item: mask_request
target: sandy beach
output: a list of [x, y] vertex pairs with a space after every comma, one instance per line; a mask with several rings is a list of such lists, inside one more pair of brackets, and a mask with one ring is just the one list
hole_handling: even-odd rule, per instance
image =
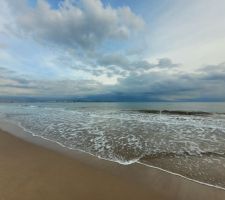
[[225, 55], [225, 0], [75, 0], [0, 0], [0, 200], [225, 200]]
[[93, 158], [98, 164], [92, 165], [73, 156], [67, 155], [23, 140], [4, 131], [0, 131], [0, 200], [20, 200], [47, 199], [45, 200], [58, 199], [105, 199], [155, 199], [153, 200], [162, 199], [189, 199], [199, 199], [220, 200], [225, 199], [225, 191], [220, 189], [196, 183], [183, 178], [166, 173], [159, 170], [143, 166], [139, 164], [135, 164], [127, 166], [123, 166], [118, 164]]

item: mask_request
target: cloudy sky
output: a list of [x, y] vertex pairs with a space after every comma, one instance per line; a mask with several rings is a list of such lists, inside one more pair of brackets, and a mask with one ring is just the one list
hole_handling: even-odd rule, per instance
[[225, 101], [225, 0], [146, 0], [48, 0], [0, 0], [0, 96], [64, 96], [121, 98], [153, 101], [154, 100], [190, 100]]

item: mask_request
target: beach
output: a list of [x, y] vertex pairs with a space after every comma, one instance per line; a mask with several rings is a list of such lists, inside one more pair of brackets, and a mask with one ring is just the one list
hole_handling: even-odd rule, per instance
[[50, 149], [39, 145], [28, 142], [11, 134], [0, 130], [0, 197], [5, 200], [34, 199], [102, 199], [190, 199], [216, 199], [220, 200], [225, 199], [225, 191], [221, 189], [197, 183], [187, 179], [167, 173], [157, 169], [146, 167], [137, 163], [126, 166], [92, 157], [87, 155], [82, 159], [80, 154], [76, 159], [75, 153], [71, 154]]
[[0, 0], [0, 200], [225, 200], [225, 60], [223, 52], [225, 51], [225, 0], [211, 1], [213, 0], [171, 1], [144, 0], [140, 1], [124, 0]]

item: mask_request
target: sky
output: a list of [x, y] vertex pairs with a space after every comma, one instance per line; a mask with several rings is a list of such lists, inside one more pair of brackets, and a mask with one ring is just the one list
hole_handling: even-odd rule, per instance
[[140, 1], [134, 0], [19, 0], [0, 0], [0, 96], [21, 96], [80, 97], [135, 100], [156, 101], [225, 101], [225, 0], [144, 0]]

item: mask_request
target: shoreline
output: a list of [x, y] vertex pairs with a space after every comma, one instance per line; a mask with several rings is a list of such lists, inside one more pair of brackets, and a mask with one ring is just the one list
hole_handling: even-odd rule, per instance
[[[40, 199], [90, 199], [135, 199], [139, 196], [144, 199], [146, 196], [146, 190], [141, 188], [134, 182], [131, 183], [126, 180], [96, 169], [82, 163], [74, 159], [50, 150], [27, 142], [15, 137], [4, 131], [0, 131], [0, 164], [0, 197], [5, 200]], [[133, 191], [137, 188], [136, 194], [130, 193], [123, 193], [123, 190], [128, 191], [130, 187]], [[153, 195], [157, 199], [161, 199], [158, 197]]]
[[[203, 183], [198, 183], [193, 180], [189, 180], [185, 177], [180, 177], [179, 175], [173, 174], [162, 169], [158, 169], [153, 166], [147, 167], [141, 163], [137, 163], [130, 165], [123, 165], [110, 161], [98, 158], [92, 155], [87, 155], [83, 152], [79, 152], [75, 150], [69, 150], [64, 147], [59, 148], [59, 144], [50, 144], [54, 142], [44, 141], [43, 139], [33, 136], [29, 139], [25, 135], [21, 140], [19, 135], [14, 135], [11, 130], [10, 134], [6, 133], [10, 137], [17, 138], [25, 145], [32, 146], [36, 146], [36, 148], [45, 150], [47, 154], [52, 151], [61, 157], [71, 159], [75, 162], [78, 162], [84, 165], [89, 167], [93, 170], [100, 171], [108, 176], [109, 175], [118, 178], [119, 182], [128, 181], [127, 185], [131, 184], [136, 183], [135, 189], [134, 193], [141, 189], [145, 195], [142, 199], [148, 199], [154, 195], [154, 199], [197, 199], [196, 195], [200, 197], [199, 199], [221, 199], [221, 200], [225, 198], [225, 193], [224, 189], [215, 187], [216, 186], [210, 186]], [[187, 194], [188, 198], [183, 197], [183, 194]], [[107, 178], [105, 181], [107, 182], [111, 180]], [[8, 125], [11, 129], [15, 128], [9, 125]], [[89, 176], [85, 178], [89, 180]], [[17, 134], [19, 131], [17, 128]], [[23, 141], [24, 139], [29, 141]], [[213, 195], [216, 198], [212, 198]], [[3, 127], [0, 125], [1, 129]], [[149, 194], [149, 190], [151, 191]]]
[[[67, 147], [60, 143], [59, 142], [48, 139], [41, 136], [36, 135], [33, 133], [25, 129], [22, 125], [14, 123], [14, 122], [6, 120], [2, 123], [3, 120], [0, 120], [0, 131], [2, 126], [5, 127], [5, 131], [10, 133], [17, 137], [21, 138], [29, 142], [34, 143], [46, 148], [46, 147], [52, 150], [57, 151], [66, 155], [72, 156], [74, 159], [74, 154], [76, 160], [78, 155], [82, 157], [81, 160], [85, 161], [84, 157], [93, 157], [94, 160], [99, 160], [99, 162], [103, 161], [115, 163], [117, 164], [126, 166], [127, 165], [136, 164], [144, 166], [150, 168], [156, 169], [163, 172], [163, 173], [167, 173], [171, 175], [179, 177], [205, 186], [210, 187], [217, 189], [224, 190], [225, 192], [225, 188], [220, 186], [215, 185], [193, 179], [171, 171], [169, 171], [160, 167], [154, 166], [155, 165], [150, 165], [144, 162], [137, 160], [134, 162], [126, 164], [122, 163], [118, 161], [115, 161], [97, 156], [79, 149], [75, 149]], [[19, 135], [17, 134], [20, 128], [21, 130], [22, 128], [22, 133]], [[88, 162], [88, 164], [94, 164], [90, 162]], [[29, 137], [30, 139], [26, 138]], [[42, 143], [47, 143], [45, 144]], [[50, 146], [48, 145], [51, 144]]]

